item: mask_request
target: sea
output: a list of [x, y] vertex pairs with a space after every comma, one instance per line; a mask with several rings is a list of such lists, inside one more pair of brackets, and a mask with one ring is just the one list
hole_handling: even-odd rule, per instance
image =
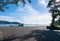
[[0, 24], [0, 26], [18, 26], [18, 24]]
[[[49, 25], [37, 24], [25, 24], [22, 26], [47, 26]], [[18, 24], [0, 24], [0, 26], [18, 26]]]

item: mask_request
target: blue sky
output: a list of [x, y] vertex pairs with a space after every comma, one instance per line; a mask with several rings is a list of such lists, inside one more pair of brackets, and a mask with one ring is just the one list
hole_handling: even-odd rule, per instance
[[30, 5], [27, 1], [28, 4], [27, 4], [23, 7], [21, 3], [19, 1], [18, 7], [14, 5], [7, 5], [11, 7], [5, 11], [7, 12], [0, 12], [0, 20], [10, 21], [13, 22], [14, 21], [27, 24], [36, 24], [49, 25], [51, 21], [51, 14], [49, 12], [47, 6], [46, 8], [48, 1], [49, 0], [32, 0], [32, 3]]

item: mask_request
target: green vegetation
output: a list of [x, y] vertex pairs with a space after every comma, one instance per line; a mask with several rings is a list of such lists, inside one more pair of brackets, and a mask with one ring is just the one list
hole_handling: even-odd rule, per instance
[[[51, 27], [55, 26], [54, 27], [59, 25], [55, 24], [55, 20], [57, 16], [60, 16], [60, 10], [57, 8], [60, 8], [60, 1], [56, 2], [58, 0], [50, 0], [47, 7], [50, 8], [49, 12], [52, 13], [52, 21], [50, 27]], [[58, 18], [58, 20], [59, 20], [59, 19]], [[59, 23], [60, 23], [60, 22], [59, 21]]]
[[56, 21], [55, 20], [54, 26], [56, 27], [60, 26], [60, 19]]
[[0, 21], [0, 24], [21, 24], [17, 22], [12, 22], [4, 21]]

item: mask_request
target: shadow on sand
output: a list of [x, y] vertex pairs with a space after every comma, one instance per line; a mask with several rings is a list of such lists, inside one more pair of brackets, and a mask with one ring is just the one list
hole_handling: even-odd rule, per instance
[[23, 41], [28, 39], [32, 37], [34, 37], [36, 41], [60, 41], [60, 32], [55, 31], [51, 30], [34, 30], [30, 33], [22, 36], [18, 36], [12, 35], [8, 37], [3, 39], [4, 40], [0, 40], [1, 41], [11, 41], [17, 39], [22, 39], [19, 41]]

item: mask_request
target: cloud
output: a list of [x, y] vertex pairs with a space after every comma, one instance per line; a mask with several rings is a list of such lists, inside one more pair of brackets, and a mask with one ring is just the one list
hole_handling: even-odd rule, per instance
[[59, 2], [60, 0], [56, 0], [56, 2]]
[[30, 4], [26, 4], [26, 6], [25, 7], [21, 7], [19, 6], [16, 11], [12, 12], [14, 13], [9, 13], [13, 16], [0, 16], [0, 20], [5, 20], [12, 21], [16, 21], [21, 23], [30, 24], [50, 24], [51, 20], [51, 17], [49, 13], [41, 13], [34, 9]]
[[[23, 19], [24, 20], [20, 21], [26, 24], [49, 24], [51, 21], [51, 15], [49, 13], [45, 13], [43, 14], [34, 9], [32, 6], [27, 4], [24, 8], [20, 8], [23, 10], [19, 10], [19, 7], [17, 11], [20, 12], [21, 11], [25, 12], [25, 13], [21, 13], [24, 14], [22, 20]], [[25, 14], [26, 13], [26, 15]]]
[[38, 0], [38, 4], [40, 5], [47, 6], [47, 3], [45, 1], [47, 0]]
[[10, 21], [13, 22], [14, 21], [12, 17], [10, 16], [0, 16], [0, 20]]
[[50, 14], [46, 14], [40, 15], [42, 14], [37, 14], [35, 15], [31, 16], [33, 15], [23, 17], [24, 19], [24, 21], [23, 22], [27, 24], [49, 24], [51, 22], [51, 18]]

